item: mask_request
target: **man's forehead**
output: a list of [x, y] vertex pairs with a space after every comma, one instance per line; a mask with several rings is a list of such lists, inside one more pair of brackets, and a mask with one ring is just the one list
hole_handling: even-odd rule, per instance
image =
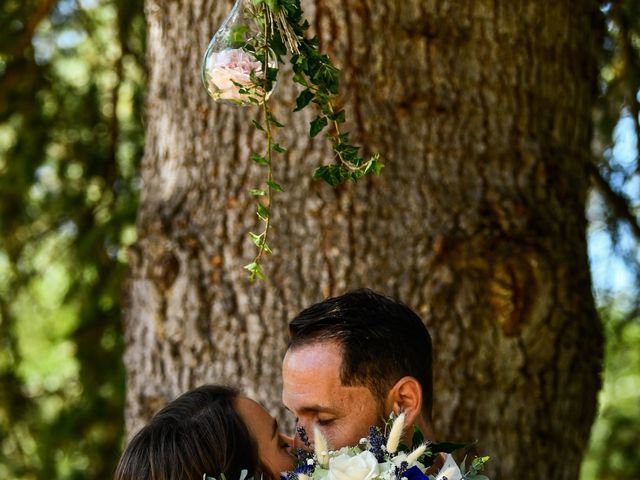
[[283, 361], [283, 373], [289, 373], [313, 374], [315, 377], [321, 375], [325, 381], [332, 377], [339, 378], [342, 365], [342, 352], [341, 347], [334, 342], [324, 342], [320, 343], [306, 344], [288, 350]]
[[306, 408], [319, 410], [329, 408], [333, 403], [332, 398], [338, 394], [338, 390], [342, 387], [338, 373], [332, 372], [330, 368], [326, 369], [322, 366], [316, 368], [293, 362], [285, 365], [283, 369], [283, 398], [288, 397], [300, 404], [304, 404]]

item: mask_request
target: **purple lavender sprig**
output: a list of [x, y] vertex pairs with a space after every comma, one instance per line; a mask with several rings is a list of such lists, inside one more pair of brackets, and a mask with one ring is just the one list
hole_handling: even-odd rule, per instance
[[311, 449], [311, 445], [307, 434], [306, 431], [302, 425], [296, 425], [296, 433], [307, 449]]
[[[297, 435], [305, 447], [305, 448], [296, 448], [296, 456], [298, 463], [294, 471], [297, 474], [303, 474], [308, 476], [312, 475], [315, 469], [315, 464], [313, 461], [313, 451], [307, 433], [303, 426], [297, 424], [297, 418], [295, 430]], [[296, 479], [286, 479], [289, 480], [298, 480]]]
[[374, 455], [379, 463], [384, 462], [384, 452], [383, 447], [385, 443], [385, 437], [380, 428], [376, 426], [369, 427], [368, 436], [368, 441], [370, 445], [370, 450]]

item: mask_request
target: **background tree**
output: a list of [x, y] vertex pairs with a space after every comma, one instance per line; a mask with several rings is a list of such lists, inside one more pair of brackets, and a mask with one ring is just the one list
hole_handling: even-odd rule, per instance
[[286, 343], [286, 320], [308, 303], [364, 284], [402, 299], [421, 313], [434, 337], [436, 380], [436, 425], [443, 437], [459, 440], [481, 439], [482, 449], [498, 459], [490, 470], [500, 478], [576, 478], [595, 411], [602, 351], [602, 333], [592, 300], [585, 237], [592, 108], [596, 87], [599, 11], [595, 2], [448, 2], [307, 2], [303, 4], [324, 47], [341, 65], [345, 106], [353, 119], [351, 129], [365, 148], [381, 152], [387, 165], [383, 177], [331, 190], [310, 180], [309, 171], [330, 154], [323, 143], [308, 141], [306, 119], [287, 113], [297, 93], [285, 79], [278, 85], [277, 117], [289, 126], [278, 142], [291, 148], [274, 172], [286, 191], [276, 199], [274, 254], [266, 268], [269, 283], [250, 286], [242, 268], [253, 252], [245, 234], [256, 223], [247, 191], [259, 183], [255, 167], [245, 159], [261, 146], [250, 123], [256, 111], [212, 104], [205, 96], [198, 74], [202, 52], [230, 5], [148, 0], [148, 119], [137, 242], [132, 255], [131, 305], [127, 316], [128, 428], [133, 432], [159, 406], [182, 391], [206, 381], [239, 382], [248, 393], [275, 409], [280, 391], [279, 362]]
[[[0, 1], [0, 45], [0, 307], [0, 478], [31, 479], [108, 479], [121, 443], [124, 382], [121, 357], [121, 288], [126, 259], [123, 249], [136, 238], [132, 227], [139, 185], [136, 164], [141, 155], [144, 29], [142, 1], [80, 0]], [[582, 480], [635, 478], [640, 469], [637, 451], [639, 385], [637, 291], [633, 282], [638, 263], [637, 223], [640, 198], [638, 192], [637, 95], [640, 78], [638, 43], [640, 3], [636, 0], [600, 3], [606, 27], [599, 49], [598, 99], [595, 110], [594, 169], [589, 170], [594, 188], [588, 203], [590, 257], [592, 274], [607, 338], [604, 387], [600, 397], [600, 412], [581, 476]], [[426, 52], [424, 40], [413, 46], [411, 36], [468, 36], [468, 25], [453, 26], [432, 15], [414, 16], [398, 37], [404, 51], [416, 56]], [[365, 204], [347, 203], [342, 193], [314, 185], [315, 206], [300, 233], [318, 234], [317, 224], [333, 225], [332, 219], [319, 212], [325, 204], [342, 201], [334, 232], [343, 227], [351, 209], [362, 209]], [[323, 27], [323, 48], [344, 65], [349, 44], [360, 59], [367, 46], [359, 29], [350, 43], [333, 35], [330, 4], [318, 10], [316, 25]], [[213, 15], [191, 53], [193, 62], [232, 2], [212, 12], [210, 4], [202, 5], [199, 15]], [[355, 262], [345, 257], [333, 276], [329, 267], [322, 267], [323, 282], [334, 285], [321, 294], [344, 288], [341, 274]], [[368, 79], [343, 78], [345, 96], [360, 95], [365, 105], [378, 100], [363, 96], [352, 85], [375, 89]], [[229, 256], [213, 255], [212, 276], [231, 271], [242, 282], [243, 274], [220, 262]], [[379, 57], [373, 64], [387, 69], [387, 76], [402, 86], [406, 75]], [[395, 164], [387, 156], [388, 171], [372, 185], [357, 185], [378, 196]], [[218, 369], [259, 368], [253, 359], [239, 356]], [[346, 250], [365, 257], [376, 255], [362, 248], [362, 241], [351, 248], [338, 243], [327, 259]], [[289, 174], [305, 177], [315, 160], [303, 165], [288, 158]], [[357, 23], [366, 18], [359, 3], [352, 11], [334, 10]], [[388, 12], [394, 20], [411, 18], [414, 12], [391, 8]], [[277, 258], [283, 255], [283, 225], [274, 238]], [[442, 16], [450, 9], [468, 11], [468, 4], [439, 5]], [[396, 132], [394, 124], [376, 126], [385, 139]], [[222, 120], [229, 108], [216, 108], [215, 117], [204, 116], [203, 121]], [[440, 66], [442, 42], [428, 58]], [[307, 292], [300, 305], [319, 299], [321, 292]], [[361, 217], [351, 224], [354, 232], [371, 219]], [[401, 97], [400, 89], [390, 89], [393, 94], [387, 110]], [[228, 307], [246, 309], [242, 295]], [[207, 108], [213, 106], [194, 88], [199, 103]], [[500, 22], [501, 39], [514, 29]], [[426, 111], [426, 100], [419, 91], [417, 107]], [[355, 67], [371, 71], [370, 57]], [[288, 302], [282, 317], [293, 315], [295, 307]], [[223, 199], [232, 205], [243, 193]], [[251, 246], [243, 244], [244, 257], [250, 257]], [[247, 212], [246, 229], [256, 226]], [[434, 99], [447, 106], [451, 96]], [[229, 237], [243, 242], [240, 230]], [[437, 77], [440, 86], [453, 80]], [[390, 217], [397, 202], [384, 211]], [[325, 231], [324, 243], [335, 237]], [[237, 210], [227, 220], [232, 227]], [[298, 190], [291, 183], [287, 196]], [[301, 124], [299, 139], [304, 141], [304, 129]], [[355, 119], [356, 110], [348, 110], [348, 116]], [[597, 35], [599, 21], [590, 28]], [[403, 107], [413, 108], [410, 97]], [[485, 450], [486, 435], [479, 436]], [[244, 321], [240, 314], [231, 323]], [[376, 121], [363, 117], [368, 126]], [[237, 266], [246, 259], [236, 256]], [[244, 165], [244, 153], [236, 156]], [[228, 333], [224, 340], [236, 342]], [[277, 269], [277, 261], [266, 264]]]

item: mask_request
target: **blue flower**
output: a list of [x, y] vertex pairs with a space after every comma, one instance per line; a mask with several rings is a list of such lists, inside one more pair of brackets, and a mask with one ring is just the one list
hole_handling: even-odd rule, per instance
[[428, 480], [428, 476], [423, 473], [418, 466], [414, 466], [410, 468], [403, 472], [402, 476], [406, 478], [408, 479], [406, 480]]
[[303, 464], [299, 464], [294, 470], [295, 473], [301, 473], [309, 476], [313, 474], [315, 468], [314, 465]]

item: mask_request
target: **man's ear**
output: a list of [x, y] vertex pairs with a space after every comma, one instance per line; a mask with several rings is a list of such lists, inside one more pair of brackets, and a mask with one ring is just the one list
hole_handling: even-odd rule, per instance
[[385, 401], [385, 413], [389, 414], [393, 412], [398, 415], [401, 411], [405, 413], [405, 425], [413, 425], [421, 414], [422, 404], [422, 389], [420, 383], [414, 377], [406, 376], [398, 380], [390, 390]]

